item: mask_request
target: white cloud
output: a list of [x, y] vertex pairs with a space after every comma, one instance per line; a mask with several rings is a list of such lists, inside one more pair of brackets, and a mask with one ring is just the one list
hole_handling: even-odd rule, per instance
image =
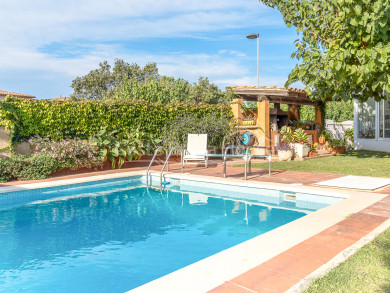
[[[235, 41], [243, 37], [239, 35], [213, 34], [217, 31], [229, 31], [240, 28], [266, 26], [280, 26], [280, 21], [267, 13], [271, 10], [256, 0], [251, 1], [245, 0], [228, 1], [224, 0], [195, 0], [191, 1], [177, 0], [112, 0], [108, 1], [104, 0], [1, 0], [0, 34], [2, 38], [2, 46], [0, 46], [0, 65], [2, 72], [0, 76], [6, 76], [7, 72], [41, 72], [43, 84], [55, 76], [69, 80], [86, 73], [95, 68], [103, 60], [107, 60], [112, 64], [115, 57], [143, 65], [150, 61], [157, 61], [160, 74], [184, 78], [194, 82], [200, 76], [206, 76], [222, 87], [249, 74], [248, 69], [239, 61], [248, 56], [242, 51], [225, 49], [212, 51], [204, 50], [205, 54], [184, 52], [149, 54], [133, 48], [125, 50], [122, 42], [142, 40], [144, 38], [194, 38], [212, 42], [216, 40]], [[69, 92], [69, 82], [59, 89], [59, 93]], [[52, 50], [57, 43], [59, 53], [72, 55], [64, 58]], [[7, 90], [7, 84], [0, 82], [0, 86]], [[252, 82], [248, 76], [240, 79], [245, 80]], [[67, 49], [66, 44], [72, 44]], [[17, 73], [14, 78], [19, 78]]]

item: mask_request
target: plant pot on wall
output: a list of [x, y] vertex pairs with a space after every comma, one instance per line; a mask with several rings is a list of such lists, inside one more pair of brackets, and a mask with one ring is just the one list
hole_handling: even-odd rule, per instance
[[242, 124], [244, 126], [255, 125], [255, 120], [245, 120], [247, 121], [243, 121]]
[[307, 157], [309, 152], [310, 148], [308, 145], [301, 143], [294, 143], [290, 145], [294, 148], [295, 156], [299, 158]]
[[293, 156], [293, 151], [288, 150], [288, 151], [279, 150], [278, 153], [278, 157], [280, 161], [291, 161], [291, 160]]

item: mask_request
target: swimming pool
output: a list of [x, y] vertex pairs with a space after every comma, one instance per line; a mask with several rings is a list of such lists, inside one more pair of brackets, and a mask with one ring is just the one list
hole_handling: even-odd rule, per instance
[[0, 292], [123, 292], [139, 286], [209, 256], [302, 217], [308, 213], [336, 202], [341, 199], [281, 190], [261, 190], [254, 188], [186, 180], [171, 179], [168, 190], [145, 189], [143, 177], [138, 176], [78, 184], [0, 194]]

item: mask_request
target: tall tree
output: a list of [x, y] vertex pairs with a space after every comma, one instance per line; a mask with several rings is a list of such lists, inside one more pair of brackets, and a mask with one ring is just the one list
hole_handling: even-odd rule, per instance
[[134, 79], [141, 83], [153, 78], [158, 78], [158, 71], [156, 63], [150, 63], [142, 67], [138, 66], [136, 63], [130, 64], [120, 59], [116, 59], [114, 66], [111, 71], [111, 67], [106, 60], [99, 64], [99, 68], [91, 71], [84, 76], [74, 79], [71, 86], [74, 90], [74, 93], [70, 96], [76, 100], [100, 100], [109, 97], [114, 90], [122, 85], [126, 81], [130, 79]]
[[390, 0], [259, 0], [268, 6], [277, 8], [281, 13], [287, 26], [295, 26], [300, 38], [295, 41], [297, 50], [291, 56], [297, 59], [298, 63], [292, 71], [286, 84], [287, 86], [299, 80], [307, 85], [306, 90], [313, 99], [323, 99], [327, 97], [340, 98], [345, 100], [356, 99], [364, 101], [371, 97], [377, 100], [385, 98], [384, 90], [390, 94]]

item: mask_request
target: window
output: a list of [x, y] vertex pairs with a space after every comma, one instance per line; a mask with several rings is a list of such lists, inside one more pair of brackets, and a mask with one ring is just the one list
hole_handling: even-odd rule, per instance
[[386, 100], [383, 100], [379, 102], [379, 137], [382, 138], [390, 138], [390, 101]]
[[375, 122], [376, 116], [375, 105], [376, 103], [374, 99], [370, 98], [364, 103], [359, 103], [358, 110], [358, 137], [360, 138], [371, 139], [375, 138]]

